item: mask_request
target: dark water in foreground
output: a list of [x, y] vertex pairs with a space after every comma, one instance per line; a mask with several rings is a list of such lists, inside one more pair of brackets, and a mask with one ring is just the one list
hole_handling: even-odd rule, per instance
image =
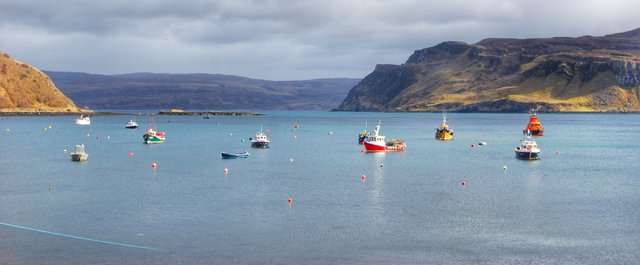
[[[440, 142], [433, 139], [434, 130], [441, 118], [441, 114], [274, 112], [265, 117], [213, 117], [210, 121], [197, 117], [155, 117], [159, 128], [168, 134], [164, 145], [143, 145], [141, 136], [147, 121], [138, 116], [139, 130], [123, 129], [129, 117], [93, 117], [91, 126], [73, 126], [74, 117], [13, 117], [0, 120], [0, 264], [243, 264], [247, 263], [322, 264], [345, 263], [368, 264], [458, 264], [497, 263], [640, 264], [640, 166], [638, 162], [640, 115], [541, 114], [546, 133], [537, 140], [543, 153], [540, 161], [530, 162], [515, 160], [513, 150], [521, 138], [521, 131], [529, 117], [525, 114], [448, 114], [448, 121], [455, 131], [455, 141]], [[389, 138], [406, 138], [408, 149], [405, 153], [363, 154], [355, 138], [368, 119], [370, 129], [378, 118], [382, 121], [382, 133]], [[271, 150], [250, 149], [248, 140], [261, 126], [271, 131]], [[83, 142], [90, 157], [86, 163], [73, 163], [63, 151]], [[240, 152], [246, 150], [252, 153], [246, 160], [220, 160], [220, 151]], [[489, 145], [470, 147], [480, 141], [486, 141]], [[301, 126], [295, 132], [291, 130], [294, 123]]]

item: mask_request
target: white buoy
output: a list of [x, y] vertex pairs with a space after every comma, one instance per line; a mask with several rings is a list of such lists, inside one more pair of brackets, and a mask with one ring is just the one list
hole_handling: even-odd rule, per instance
[[332, 135], [333, 135], [333, 132], [331, 131], [327, 134]]
[[504, 165], [503, 168], [503, 170], [507, 170], [508, 169], [506, 165]]
[[291, 159], [289, 160], [291, 163], [294, 162], [293, 158], [289, 158]]

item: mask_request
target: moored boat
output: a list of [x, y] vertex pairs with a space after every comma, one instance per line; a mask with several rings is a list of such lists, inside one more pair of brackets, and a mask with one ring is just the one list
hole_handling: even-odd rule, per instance
[[453, 140], [453, 133], [454, 135], [453, 129], [450, 128], [446, 123], [446, 117], [443, 113], [443, 118], [442, 122], [438, 128], [436, 128], [436, 132], [435, 137], [438, 140]]
[[75, 152], [71, 153], [71, 161], [78, 162], [86, 161], [88, 158], [88, 154], [85, 152], [83, 143], [80, 145], [76, 145]]
[[[164, 132], [158, 132], [155, 123], [153, 119], [153, 116], [151, 116], [148, 126], [147, 130], [143, 136], [144, 143], [149, 144], [155, 144], [164, 143], [165, 139], [165, 135], [166, 136]], [[151, 126], [153, 123], [153, 129]]]
[[529, 133], [533, 135], [539, 136], [543, 136], [543, 131], [544, 131], [543, 127], [540, 122], [536, 112], [533, 110], [530, 111], [530, 119], [527, 125], [523, 131], [523, 135]]
[[260, 130], [257, 134], [256, 132], [255, 138], [250, 138], [251, 143], [251, 147], [256, 148], [266, 149], [270, 148], [270, 141], [266, 135], [262, 130], [262, 125]]
[[78, 125], [90, 125], [90, 116], [86, 116], [82, 115], [80, 117], [75, 120], [75, 124]]
[[521, 141], [521, 145], [515, 148], [515, 152], [516, 158], [524, 160], [536, 160], [540, 159], [540, 155], [541, 151], [538, 147], [536, 142], [530, 134], [527, 134]]
[[245, 151], [241, 153], [235, 153], [221, 152], [221, 155], [223, 159], [231, 159], [244, 158], [248, 158], [250, 155], [251, 154], [246, 151]]
[[396, 139], [388, 141], [385, 141], [385, 136], [379, 135], [380, 127], [380, 123], [379, 121], [374, 130], [373, 135], [368, 136], [363, 142], [366, 152], [384, 152], [403, 151], [406, 149], [406, 145], [403, 139]]
[[131, 119], [125, 126], [125, 128], [132, 129], [136, 129], [138, 126], [137, 122], [134, 121], [136, 120]]

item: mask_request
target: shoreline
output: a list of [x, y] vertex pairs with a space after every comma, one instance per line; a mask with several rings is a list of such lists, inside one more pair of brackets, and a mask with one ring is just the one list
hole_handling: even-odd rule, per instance
[[95, 112], [91, 111], [73, 112], [59, 112], [37, 111], [0, 111], [0, 117], [23, 116], [76, 116], [80, 115], [97, 116], [148, 116], [152, 115], [167, 116], [208, 116], [206, 115], [215, 116], [267, 116], [263, 113], [240, 112], [228, 111], [230, 112], [220, 111], [198, 111], [194, 112], [188, 111], [177, 112], [165, 111], [160, 111], [154, 114], [132, 113], [118, 113], [105, 111]]

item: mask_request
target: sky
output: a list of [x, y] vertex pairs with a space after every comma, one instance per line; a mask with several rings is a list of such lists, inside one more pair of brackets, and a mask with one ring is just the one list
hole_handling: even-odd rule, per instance
[[43, 70], [82, 72], [98, 74], [115, 74], [139, 72], [170, 73], [208, 73], [236, 75], [269, 80], [297, 80], [340, 77], [362, 78], [371, 72], [377, 64], [402, 64], [416, 50], [430, 47], [445, 41], [461, 41], [472, 43], [491, 37], [533, 38], [562, 36], [575, 37], [586, 35], [598, 36], [627, 31], [640, 27], [640, 0], [471, 0], [467, 1], [449, 0], [192, 0], [169, 1], [149, 0], [113, 0], [103, 1], [81, 0], [0, 0], [0, 51]]

